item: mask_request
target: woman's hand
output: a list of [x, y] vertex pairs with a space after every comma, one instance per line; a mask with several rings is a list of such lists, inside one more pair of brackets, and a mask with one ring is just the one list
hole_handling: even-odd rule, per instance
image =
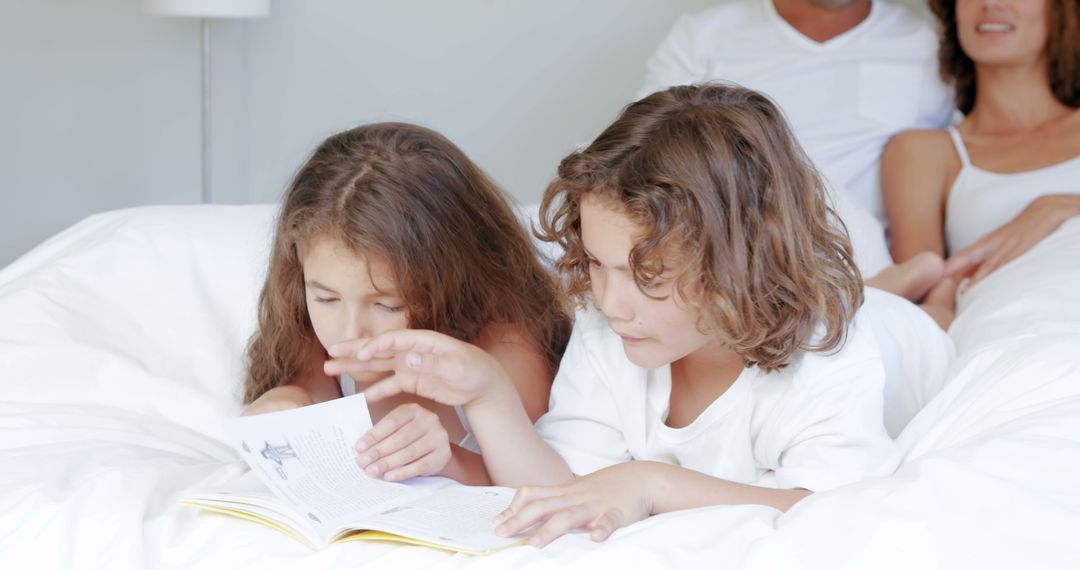
[[447, 405], [467, 406], [481, 401], [502, 384], [512, 385], [497, 360], [478, 347], [443, 334], [425, 330], [397, 330], [369, 339], [343, 342], [331, 347], [328, 352], [333, 359], [324, 364], [325, 373], [332, 375], [377, 371], [393, 371], [392, 375], [371, 385], [363, 392], [369, 401], [376, 401], [401, 393], [411, 393]]
[[542, 547], [562, 535], [574, 530], [586, 530], [593, 541], [604, 541], [617, 529], [646, 518], [653, 513], [653, 501], [649, 494], [650, 486], [660, 474], [651, 472], [651, 462], [628, 462], [609, 467], [575, 479], [564, 485], [545, 487], [521, 487], [510, 505], [497, 519], [496, 535], [513, 536], [539, 525], [528, 541], [533, 546]]
[[966, 287], [973, 285], [1006, 263], [1023, 254], [1055, 230], [1066, 220], [1080, 213], [1080, 197], [1064, 195], [1048, 195], [1037, 198], [1010, 222], [983, 237], [968, 247], [952, 255], [945, 263], [945, 275], [957, 277], [971, 277]]
[[246, 407], [240, 415], [247, 416], [280, 411], [311, 405], [313, 401], [307, 391], [298, 386], [290, 385], [284, 385], [270, 389]]
[[387, 414], [366, 434], [356, 443], [357, 463], [371, 477], [382, 477], [388, 481], [400, 481], [414, 477], [440, 474], [450, 461], [452, 457], [448, 434], [440, 422], [437, 414], [416, 403], [408, 403], [397, 407]]

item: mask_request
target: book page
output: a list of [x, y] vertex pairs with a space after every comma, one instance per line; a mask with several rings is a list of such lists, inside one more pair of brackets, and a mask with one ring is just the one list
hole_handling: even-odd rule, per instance
[[412, 537], [424, 541], [453, 548], [477, 551], [487, 551], [502, 548], [518, 542], [520, 538], [499, 538], [494, 533], [494, 522], [497, 515], [509, 506], [515, 491], [504, 487], [473, 487], [457, 484], [453, 486], [444, 487], [420, 499], [387, 510], [370, 519], [369, 529]]
[[354, 443], [373, 426], [363, 394], [359, 394], [295, 409], [228, 420], [225, 427], [244, 459], [263, 482], [302, 518], [306, 518], [314, 531], [326, 542], [334, 529], [346, 523], [359, 521], [427, 494], [421, 490], [369, 477], [355, 463]]

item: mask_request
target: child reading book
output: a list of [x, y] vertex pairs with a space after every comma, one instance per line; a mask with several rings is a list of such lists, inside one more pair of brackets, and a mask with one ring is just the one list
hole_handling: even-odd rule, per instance
[[351, 447], [356, 438], [373, 428], [364, 395], [355, 395], [300, 408], [232, 419], [226, 425], [233, 443], [252, 470], [248, 474], [221, 487], [188, 494], [180, 503], [257, 522], [282, 531], [316, 550], [336, 542], [353, 540], [402, 542], [473, 554], [486, 554], [519, 541], [493, 535], [495, 516], [510, 503], [514, 491], [505, 488], [464, 486], [446, 478], [417, 478], [405, 483], [394, 483], [367, 476], [355, 467]]
[[[476, 346], [494, 359], [513, 384], [531, 420], [545, 412], [552, 378], [569, 333], [569, 318], [554, 279], [539, 262], [535, 248], [503, 193], [450, 141], [429, 129], [397, 122], [360, 126], [334, 135], [322, 143], [295, 176], [285, 196], [277, 224], [266, 281], [259, 300], [258, 329], [250, 343], [244, 397], [248, 415], [296, 407], [352, 394], [389, 375], [388, 371], [355, 372], [350, 376], [324, 373], [325, 348], [342, 341], [370, 338], [389, 331], [423, 327]], [[398, 481], [421, 475], [443, 475], [475, 485], [490, 482], [461, 410], [410, 395], [372, 404], [373, 429], [357, 440], [357, 462], [368, 475]]]
[[928, 315], [906, 300], [862, 285], [847, 236], [828, 203], [824, 185], [796, 142], [780, 110], [765, 96], [733, 85], [678, 86], [632, 103], [589, 147], [564, 159], [540, 206], [543, 236], [564, 247], [557, 266], [581, 308], [553, 387], [549, 410], [534, 428], [504, 370], [484, 350], [430, 330], [395, 331], [330, 347], [329, 373], [393, 369], [393, 375], [373, 384], [365, 392], [373, 402], [404, 391], [463, 408], [479, 444], [490, 475], [497, 484], [521, 488], [502, 517], [499, 532], [508, 537], [537, 525], [529, 541], [538, 546], [579, 528], [595, 540], [605, 540], [614, 530], [654, 514], [709, 505], [757, 504], [785, 510], [815, 492], [893, 472], [901, 455], [883, 425], [883, 388], [888, 378], [912, 384], [943, 372], [951, 355], [949, 339]]

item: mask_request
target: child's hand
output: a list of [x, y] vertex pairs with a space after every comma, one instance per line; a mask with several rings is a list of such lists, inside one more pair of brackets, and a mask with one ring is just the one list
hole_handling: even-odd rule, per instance
[[284, 385], [270, 389], [246, 407], [240, 415], [247, 416], [279, 411], [311, 405], [313, 401], [307, 391], [298, 386], [290, 385]]
[[369, 401], [375, 401], [404, 392], [417, 395], [447, 405], [468, 405], [483, 399], [497, 384], [510, 382], [500, 364], [490, 354], [475, 346], [443, 334], [425, 330], [398, 330], [383, 334], [375, 338], [340, 343], [331, 347], [328, 352], [333, 359], [324, 364], [324, 371], [331, 375], [376, 371], [393, 371], [393, 375], [370, 386], [363, 392]]
[[371, 477], [381, 476], [388, 481], [401, 481], [412, 477], [439, 474], [451, 460], [451, 452], [448, 434], [435, 413], [415, 403], [408, 403], [397, 407], [387, 414], [366, 434], [356, 443], [357, 463]]
[[648, 463], [629, 462], [612, 466], [574, 480], [564, 485], [545, 487], [521, 487], [510, 505], [496, 520], [496, 535], [513, 536], [539, 524], [537, 529], [528, 540], [530, 545], [541, 547], [572, 530], [588, 531], [590, 538], [596, 542], [606, 540], [616, 529], [644, 519], [652, 514], [652, 500], [647, 490], [651, 476]]

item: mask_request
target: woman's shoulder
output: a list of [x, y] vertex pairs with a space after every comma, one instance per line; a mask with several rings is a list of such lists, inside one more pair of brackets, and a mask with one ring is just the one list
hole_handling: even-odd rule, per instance
[[924, 160], [936, 157], [948, 157], [953, 146], [950, 134], [947, 129], [913, 129], [900, 132], [891, 138], [885, 148], [883, 158], [915, 160]]
[[962, 166], [959, 156], [949, 132], [941, 129], [920, 129], [900, 132], [891, 139], [884, 148], [881, 161], [883, 176], [883, 191], [887, 195], [898, 193], [907, 194], [913, 184], [923, 187], [927, 185], [940, 186], [944, 191], [946, 184], [934, 184], [935, 180], [946, 181], [951, 180]]

